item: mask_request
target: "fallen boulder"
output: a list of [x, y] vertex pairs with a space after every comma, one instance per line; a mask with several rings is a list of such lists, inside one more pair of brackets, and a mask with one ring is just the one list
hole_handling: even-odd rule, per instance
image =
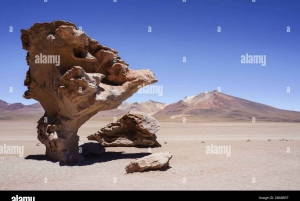
[[134, 146], [157, 147], [162, 146], [157, 142], [155, 133], [160, 129], [160, 125], [158, 121], [153, 117], [144, 113], [139, 112], [135, 111], [130, 111], [115, 122], [109, 124], [103, 128], [101, 128], [98, 132], [87, 137], [90, 140], [96, 140], [102, 145], [106, 147], [130, 147]]
[[173, 155], [169, 152], [166, 152], [162, 153], [155, 153], [136, 160], [137, 161], [130, 162], [130, 164], [125, 167], [126, 172], [129, 173], [138, 172], [142, 172], [148, 170], [159, 170], [165, 168], [169, 166], [169, 162]]

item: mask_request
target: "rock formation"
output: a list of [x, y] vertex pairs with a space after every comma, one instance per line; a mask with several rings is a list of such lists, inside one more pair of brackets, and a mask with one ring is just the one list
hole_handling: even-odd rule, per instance
[[159, 130], [160, 126], [157, 120], [151, 116], [141, 112], [134, 111], [130, 111], [115, 122], [108, 124], [106, 127], [102, 128], [96, 133], [89, 136], [88, 137], [89, 140], [94, 140], [98, 141], [102, 145], [107, 147], [110, 146], [119, 146], [124, 147], [135, 146], [158, 147], [162, 146], [156, 141], [156, 137], [155, 133]]
[[27, 99], [34, 99], [39, 101], [45, 112], [38, 122], [38, 138], [46, 147], [46, 155], [51, 159], [67, 163], [77, 162], [83, 159], [78, 149], [78, 143], [79, 137], [77, 134], [78, 128], [99, 111], [107, 110], [116, 108], [126, 99], [139, 90], [138, 86], [151, 84], [157, 82], [155, 77], [151, 70], [130, 70], [127, 63], [120, 59], [117, 51], [101, 45], [95, 40], [89, 37], [82, 31], [78, 30], [73, 23], [62, 21], [55, 21], [50, 23], [37, 23], [27, 30], [21, 30], [21, 37], [23, 49], [27, 50], [27, 54], [26, 59], [29, 66], [24, 84], [28, 89], [23, 96]]
[[166, 153], [158, 153], [152, 154], [148, 156], [138, 159], [135, 161], [129, 163], [125, 168], [126, 172], [129, 173], [138, 172], [142, 172], [148, 170], [157, 170], [165, 168], [169, 166], [169, 162], [173, 155], [169, 152], [164, 152]]

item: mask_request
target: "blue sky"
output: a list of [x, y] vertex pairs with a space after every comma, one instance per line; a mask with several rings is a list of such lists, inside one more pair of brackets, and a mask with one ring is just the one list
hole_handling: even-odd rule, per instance
[[[253, 2], [249, 0], [188, 0], [184, 3], [180, 0], [116, 0], [92, 0], [79, 1], [39, 0], [9, 0], [1, 3], [0, 12], [0, 61], [1, 76], [0, 87], [0, 99], [10, 103], [19, 102], [30, 104], [36, 101], [21, 98], [26, 88], [22, 85], [28, 68], [25, 59], [26, 51], [22, 49], [20, 29], [29, 29], [35, 22], [50, 22], [56, 20], [63, 20], [72, 22], [81, 27], [90, 37], [98, 40], [101, 44], [117, 50], [122, 59], [126, 61], [131, 69], [151, 69], [160, 81], [155, 84], [163, 86], [163, 95], [153, 94], [134, 94], [127, 102], [154, 100], [167, 103], [175, 102], [187, 96], [217, 89], [221, 87], [222, 92], [228, 94], [283, 109], [300, 111], [300, 72], [299, 68], [300, 56], [300, 1], [296, 0], [287, 1], [283, 0], [257, 0]], [[247, 53], [253, 55], [266, 55], [266, 67], [259, 64], [241, 64], [241, 56]], [[9, 32], [9, 26], [13, 26], [13, 32]], [[217, 32], [217, 26], [221, 26], [221, 32]], [[13, 93], [9, 93], [9, 87], [13, 87]], [[152, 32], [148, 32], [148, 26], [152, 27]], [[185, 55], [187, 62], [181, 62]], [[290, 26], [290, 32], [287, 32], [287, 26]], [[287, 93], [287, 87], [290, 87], [290, 93]]]

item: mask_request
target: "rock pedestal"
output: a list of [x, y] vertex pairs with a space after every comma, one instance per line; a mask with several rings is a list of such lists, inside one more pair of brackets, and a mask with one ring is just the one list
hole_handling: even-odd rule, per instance
[[150, 70], [130, 70], [127, 63], [120, 59], [117, 51], [101, 45], [95, 40], [90, 38], [82, 31], [78, 30], [73, 23], [62, 21], [55, 21], [50, 23], [37, 23], [27, 30], [21, 30], [21, 37], [23, 49], [27, 50], [26, 62], [29, 66], [24, 83], [28, 89], [23, 96], [27, 99], [34, 99], [40, 102], [45, 111], [45, 113], [38, 122], [38, 138], [46, 147], [46, 155], [51, 159], [67, 163], [77, 162], [83, 159], [82, 155], [78, 151], [78, 143], [79, 137], [77, 134], [78, 128], [98, 112], [117, 108], [122, 102], [139, 90], [138, 86], [151, 84], [158, 81]]

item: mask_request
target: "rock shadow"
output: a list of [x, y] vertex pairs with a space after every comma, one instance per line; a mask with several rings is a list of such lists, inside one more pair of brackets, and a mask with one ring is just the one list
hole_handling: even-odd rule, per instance
[[[108, 151], [99, 156], [94, 154], [83, 155], [85, 160], [78, 163], [71, 164], [67, 164], [60, 162], [59, 163], [60, 166], [84, 166], [91, 165], [97, 163], [102, 163], [111, 161], [115, 160], [126, 159], [136, 159], [144, 157], [149, 155], [152, 153], [132, 153], [118, 152]], [[24, 158], [27, 160], [47, 161], [50, 161], [54, 163], [59, 162], [48, 159], [46, 155], [29, 155]]]

